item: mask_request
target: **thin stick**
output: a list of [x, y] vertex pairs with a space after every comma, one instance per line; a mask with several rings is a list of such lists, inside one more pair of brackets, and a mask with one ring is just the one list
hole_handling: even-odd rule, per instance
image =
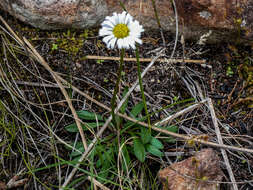
[[[22, 85], [32, 86], [39, 87], [55, 88], [59, 88], [60, 87], [56, 84], [49, 84], [36, 82], [32, 82], [20, 81], [13, 81], [16, 83]], [[69, 88], [71, 87], [66, 87], [66, 86], [63, 88]]]
[[[184, 59], [158, 59], [157, 61], [161, 62], [178, 63], [191, 63], [206, 64], [206, 60], [200, 60]], [[120, 57], [114, 57], [102, 56], [98, 56], [88, 55], [84, 58], [94, 60], [104, 60], [119, 61], [120, 59]], [[150, 58], [140, 58], [140, 62], [150, 62], [154, 59]], [[136, 60], [136, 58], [124, 58], [124, 61], [131, 62], [135, 62]]]
[[[217, 137], [218, 141], [220, 145], [224, 145], [223, 142], [219, 127], [218, 128], [218, 123], [217, 118], [215, 114], [214, 108], [212, 102], [210, 98], [208, 98], [207, 103], [208, 101], [209, 108], [211, 115]], [[238, 189], [233, 172], [230, 164], [229, 161], [226, 151], [223, 149], [221, 149], [222, 155], [224, 160], [230, 177], [233, 187], [234, 190], [238, 190]]]
[[[178, 16], [176, 6], [176, 4], [174, 0], [172, 0], [173, 7], [175, 16], [176, 24], [176, 36], [174, 44], [173, 50], [170, 57], [172, 60], [173, 55], [174, 56], [177, 45], [179, 31], [178, 30]], [[183, 58], [183, 63], [185, 61]]]
[[202, 104], [206, 102], [207, 101], [206, 99], [202, 101], [188, 107], [183, 110], [180, 111], [174, 114], [169, 116], [170, 117], [167, 117], [160, 121], [154, 124], [154, 126], [157, 126], [166, 124], [170, 121], [171, 121], [175, 118], [176, 118], [181, 115], [183, 115], [183, 114], [191, 111], [197, 108]]
[[111, 190], [105, 186], [95, 179], [95, 178], [88, 176], [88, 180], [92, 182], [97, 186], [103, 190]]

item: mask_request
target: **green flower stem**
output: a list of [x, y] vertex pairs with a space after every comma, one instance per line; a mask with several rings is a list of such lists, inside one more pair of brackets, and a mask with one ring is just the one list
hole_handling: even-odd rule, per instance
[[151, 127], [150, 116], [148, 112], [146, 100], [145, 98], [143, 85], [142, 83], [141, 70], [139, 58], [139, 50], [137, 46], [136, 49], [136, 58], [137, 66], [138, 76], [140, 88], [141, 93], [143, 102], [144, 104], [144, 108], [146, 116], [147, 116], [148, 124], [151, 130]]
[[119, 1], [120, 5], [124, 11], [127, 11], [123, 2], [121, 0]]
[[155, 0], [150, 0], [152, 1], [152, 5], [155, 13], [155, 17], [159, 28], [161, 28], [160, 20], [158, 14], [155, 2]]
[[165, 39], [163, 33], [163, 32], [160, 21], [158, 14], [158, 12], [156, 7], [155, 0], [150, 0], [152, 1], [152, 5], [154, 10], [155, 16], [157, 23], [158, 26], [160, 31], [163, 43], [164, 47], [166, 44], [165, 43]]
[[121, 78], [121, 74], [123, 69], [123, 62], [125, 51], [124, 47], [121, 51], [120, 62], [120, 64], [117, 75], [118, 76], [114, 90], [113, 96], [111, 102], [111, 109], [112, 119], [116, 126], [119, 127], [117, 124], [117, 123], [116, 119], [115, 114], [116, 100], [117, 93], [119, 92], [119, 86]]

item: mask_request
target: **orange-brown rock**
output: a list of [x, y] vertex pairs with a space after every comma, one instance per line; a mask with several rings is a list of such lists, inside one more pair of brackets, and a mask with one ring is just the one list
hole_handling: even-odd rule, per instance
[[220, 168], [219, 163], [219, 158], [217, 154], [216, 154], [214, 150], [209, 148], [210, 149], [204, 149], [196, 154], [196, 155], [189, 158], [185, 160], [171, 165], [171, 166], [164, 169], [160, 171], [158, 175], [161, 180], [163, 184], [163, 190], [191, 190], [195, 189], [208, 190], [219, 190], [219, 181], [221, 181], [223, 177], [223, 173]]
[[[208, 41], [210, 42], [235, 40], [239, 38], [243, 42], [253, 41], [253, 1], [249, 0], [175, 0], [179, 23], [179, 32], [184, 34], [185, 38], [192, 38], [197, 39], [204, 34], [206, 34], [211, 31]], [[157, 28], [157, 23], [155, 17], [151, 0], [144, 1], [142, 0], [125, 0], [124, 3], [127, 10], [144, 24], [145, 28]], [[160, 18], [161, 25], [164, 30], [167, 31], [175, 32], [175, 16], [171, 2], [168, 0], [158, 0], [156, 4], [157, 11]], [[111, 12], [121, 9], [116, 0], [106, 0], [110, 11]]]
[[[241, 42], [247, 42], [251, 43], [253, 40], [253, 0], [175, 0], [176, 7], [178, 15], [179, 27], [179, 32], [184, 34], [186, 38], [193, 38], [197, 39], [204, 34], [209, 33], [209, 42], [235, 40], [240, 38]], [[122, 8], [117, 0], [10, 0], [0, 0], [0, 7], [21, 20], [41, 29], [77, 28], [82, 28], [98, 26], [103, 20], [105, 16], [110, 15], [115, 11], [121, 12]], [[151, 0], [124, 0], [123, 2], [127, 10], [137, 19], [143, 24], [146, 30], [151, 29], [157, 29], [158, 27], [154, 13]], [[167, 0], [156, 0], [156, 6], [162, 28], [166, 31], [175, 32], [175, 15], [171, 1]]]

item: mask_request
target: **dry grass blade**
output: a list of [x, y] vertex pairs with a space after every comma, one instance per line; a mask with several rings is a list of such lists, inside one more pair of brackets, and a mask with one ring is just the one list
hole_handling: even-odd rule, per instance
[[[63, 94], [66, 99], [69, 106], [71, 110], [80, 133], [84, 148], [87, 149], [87, 143], [85, 138], [84, 133], [79, 120], [77, 114], [67, 93], [65, 89], [59, 79], [62, 78], [56, 74], [49, 66], [46, 62], [40, 55], [36, 50], [26, 38], [23, 39], [25, 40], [21, 40], [11, 28], [4, 20], [0, 15], [0, 19], [4, 24], [11, 34], [15, 37], [17, 41], [25, 47], [29, 46], [29, 49], [27, 49], [32, 56], [48, 70], [51, 74], [57, 83], [61, 90]], [[25, 45], [24, 43], [25, 41]]]
[[97, 186], [103, 190], [111, 190], [105, 186], [95, 179], [89, 176], [88, 175], [88, 180], [89, 180], [93, 183], [94, 183], [95, 186]]
[[[215, 113], [214, 108], [212, 102], [210, 98], [208, 98], [207, 103], [208, 101], [208, 105], [211, 113], [212, 120], [215, 128], [215, 130], [219, 144], [222, 145], [223, 145], [223, 141], [222, 138], [218, 124], [218, 123]], [[239, 190], [238, 189], [233, 172], [230, 164], [229, 161], [226, 151], [223, 149], [221, 149], [222, 155], [224, 159], [229, 175], [233, 185], [233, 189], [235, 190]]]
[[36, 50], [25, 37], [24, 40], [26, 44], [27, 44], [30, 49], [32, 54], [34, 55], [38, 62], [39, 62], [50, 72], [60, 88], [65, 98], [66, 99], [69, 106], [73, 115], [78, 128], [80, 133], [83, 145], [86, 150], [87, 148], [87, 143], [84, 134], [83, 129], [77, 115], [76, 111], [73, 106], [71, 101], [67, 93], [67, 92], [61, 82], [61, 77], [56, 73], [52, 70], [46, 62], [40, 55]]
[[185, 109], [178, 112], [173, 115], [170, 116], [165, 118], [162, 120], [154, 124], [154, 126], [157, 126], [167, 124], [170, 120], [171, 122], [174, 118], [178, 118], [177, 117], [193, 110], [199, 107], [207, 101], [208, 100], [204, 100], [196, 104], [190, 106], [186, 108]]

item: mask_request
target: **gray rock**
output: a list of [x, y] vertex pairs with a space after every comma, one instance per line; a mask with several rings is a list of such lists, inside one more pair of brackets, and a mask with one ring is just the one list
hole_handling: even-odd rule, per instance
[[0, 4], [3, 10], [5, 10], [22, 21], [31, 25], [38, 28], [50, 30], [50, 29], [75, 28], [97, 27], [103, 20], [108, 13], [108, 9], [105, 1], [101, 0], [38, 0], [1, 0]]

